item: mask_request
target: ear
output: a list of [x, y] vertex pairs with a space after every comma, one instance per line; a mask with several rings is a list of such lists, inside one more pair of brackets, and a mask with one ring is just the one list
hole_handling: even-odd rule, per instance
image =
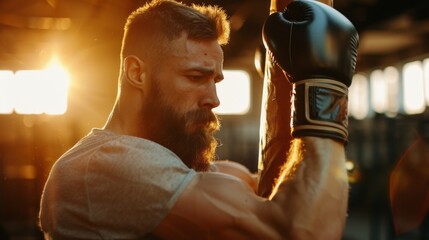
[[146, 67], [145, 63], [136, 56], [132, 55], [128, 56], [124, 59], [124, 70], [126, 81], [131, 85], [138, 88], [142, 88], [143, 86], [144, 81], [146, 77]]

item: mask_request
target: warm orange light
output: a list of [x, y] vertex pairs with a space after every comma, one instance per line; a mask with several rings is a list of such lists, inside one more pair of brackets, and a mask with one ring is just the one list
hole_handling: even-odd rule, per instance
[[57, 58], [54, 58], [51, 63], [45, 71], [46, 76], [45, 83], [47, 87], [48, 91], [46, 93], [46, 102], [44, 112], [48, 114], [64, 114], [67, 109], [68, 90], [70, 79], [68, 73], [61, 65]]
[[13, 93], [14, 85], [13, 87], [14, 82], [13, 81], [14, 75], [12, 71], [0, 71], [0, 114], [10, 114], [13, 112], [14, 106], [14, 100]]
[[15, 107], [15, 111], [19, 114], [43, 114], [43, 106], [45, 103], [44, 99], [46, 86], [44, 79], [43, 71], [39, 70], [22, 70], [16, 72], [15, 77]]
[[67, 102], [69, 81], [69, 77], [67, 72], [56, 58], [54, 58], [47, 68], [40, 70], [21, 70], [14, 73], [10, 71], [0, 71], [0, 113], [9, 114], [14, 111], [19, 114], [64, 114], [67, 109]]

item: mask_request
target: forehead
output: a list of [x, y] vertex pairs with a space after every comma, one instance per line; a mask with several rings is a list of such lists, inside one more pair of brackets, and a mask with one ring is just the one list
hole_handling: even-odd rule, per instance
[[223, 52], [221, 47], [216, 40], [206, 40], [205, 41], [188, 39], [186, 35], [182, 35], [181, 37], [170, 42], [167, 52], [167, 58], [171, 58], [171, 60], [175, 62], [173, 66], [179, 66], [183, 67], [191, 65], [199, 65], [207, 67], [217, 68], [221, 68], [223, 63]]

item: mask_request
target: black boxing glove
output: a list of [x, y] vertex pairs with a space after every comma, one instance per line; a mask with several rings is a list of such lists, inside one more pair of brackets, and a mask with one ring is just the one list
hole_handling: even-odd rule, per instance
[[331, 138], [346, 143], [348, 138], [348, 91], [355, 69], [359, 39], [357, 31], [351, 22], [335, 9], [325, 4], [312, 0], [296, 0], [288, 5], [284, 12], [277, 12], [270, 15], [265, 22], [263, 28], [263, 41], [273, 61], [278, 64], [293, 85], [291, 103], [291, 131], [293, 137], [312, 136]]

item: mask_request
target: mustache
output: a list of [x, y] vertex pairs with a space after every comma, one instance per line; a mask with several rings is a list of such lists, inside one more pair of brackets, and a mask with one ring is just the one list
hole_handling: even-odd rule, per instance
[[186, 119], [186, 129], [192, 129], [197, 128], [199, 127], [204, 129], [207, 131], [212, 132], [216, 131], [220, 129], [220, 123], [218, 118], [216, 114], [215, 114], [210, 110], [197, 110], [189, 112], [183, 117]]

